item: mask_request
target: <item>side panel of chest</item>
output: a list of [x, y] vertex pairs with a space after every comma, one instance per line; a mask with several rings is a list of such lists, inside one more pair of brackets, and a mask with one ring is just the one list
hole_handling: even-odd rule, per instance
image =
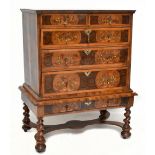
[[34, 91], [39, 95], [39, 84], [40, 76], [39, 78], [40, 73], [39, 62], [39, 55], [38, 38], [38, 33], [39, 33], [37, 25], [37, 19], [38, 19], [36, 14], [23, 13], [23, 39], [24, 57], [24, 67], [25, 83], [30, 86], [33, 90]]

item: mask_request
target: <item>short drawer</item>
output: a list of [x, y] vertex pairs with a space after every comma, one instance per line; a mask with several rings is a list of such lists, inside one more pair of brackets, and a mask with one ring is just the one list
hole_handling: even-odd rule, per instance
[[129, 14], [76, 14], [72, 13], [74, 14], [45, 14], [41, 15], [41, 19], [40, 17], [41, 23], [41, 27], [69, 27], [73, 26], [78, 27], [78, 26], [82, 27], [82, 26], [86, 27], [91, 26], [103, 26], [107, 27], [116, 26], [130, 26], [132, 23], [132, 16]]
[[91, 48], [79, 50], [77, 49], [55, 50], [43, 50], [42, 53], [42, 71], [51, 71], [59, 69], [64, 70], [83, 68], [91, 68], [98, 67], [96, 68], [107, 67], [119, 66], [123, 66], [127, 65], [128, 58], [129, 48], [121, 47], [113, 47], [109, 48], [105, 47], [107, 48], [97, 48], [91, 49]]
[[130, 29], [128, 28], [103, 28], [101, 29], [75, 29], [77, 30], [71, 29], [57, 30], [49, 29], [42, 29], [41, 34], [41, 48], [52, 48], [50, 49], [57, 48], [61, 48], [74, 47], [79, 47], [91, 45], [120, 45], [129, 44], [130, 42]]
[[90, 25], [97, 26], [129, 26], [131, 25], [132, 17], [131, 15], [127, 14], [93, 14], [95, 15], [90, 15]]
[[61, 27], [76, 26], [84, 26], [88, 24], [88, 15], [84, 14], [43, 14], [45, 15], [41, 15], [41, 23], [42, 27]]
[[101, 91], [105, 90], [110, 89], [110, 91], [115, 91], [112, 89], [121, 89], [127, 85], [127, 81], [128, 73], [127, 69], [115, 69], [107, 70], [99, 69], [95, 69], [93, 70], [69, 71], [59, 72], [55, 72], [43, 73], [42, 76], [42, 83], [43, 93], [42, 91], [43, 96], [51, 96], [49, 97], [56, 95], [73, 94], [72, 97], [78, 97], [76, 93], [85, 92], [89, 93], [90, 92], [92, 96], [92, 91]]
[[62, 103], [50, 105], [46, 105], [44, 108], [44, 111], [45, 115], [51, 114], [62, 113], [70, 112], [81, 111], [85, 111], [99, 109], [109, 108], [118, 107], [122, 107], [127, 105], [128, 103], [128, 97], [124, 97], [120, 98], [116, 98], [104, 99], [96, 100], [98, 101], [92, 100], [83, 102], [67, 103]]

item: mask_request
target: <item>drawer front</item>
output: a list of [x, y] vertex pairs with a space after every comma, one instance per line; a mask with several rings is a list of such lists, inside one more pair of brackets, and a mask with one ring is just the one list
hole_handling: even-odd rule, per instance
[[69, 71], [53, 73], [43, 73], [42, 79], [43, 89], [43, 96], [50, 96], [56, 94], [69, 94], [69, 93], [77, 95], [76, 93], [81, 92], [88, 92], [92, 90], [99, 91], [108, 89], [112, 90], [114, 88], [119, 88], [126, 87], [127, 79], [127, 69], [110, 70], [106, 70], [100, 69], [101, 70], [88, 71], [90, 70], [74, 71]]
[[93, 14], [95, 15], [90, 15], [90, 25], [101, 26], [99, 25], [104, 26], [127, 26], [131, 25], [131, 20], [132, 22], [131, 16], [127, 14], [122, 14], [124, 15], [120, 14]]
[[59, 27], [74, 26], [85, 26], [88, 22], [87, 15], [85, 14], [45, 14], [47, 15], [42, 15], [41, 18], [41, 22], [42, 26], [49, 26], [54, 27], [54, 26], [58, 27], [61, 26]]
[[93, 26], [103, 26], [107, 27], [114, 26], [130, 26], [132, 22], [132, 16], [128, 14], [89, 14], [91, 15], [87, 14], [43, 14], [45, 15], [41, 15], [41, 26], [44, 27], [62, 27], [79, 26], [86, 26], [84, 27]]
[[82, 68], [86, 67], [87, 69], [93, 67], [106, 67], [116, 65], [122, 65], [122, 66], [127, 64], [128, 55], [129, 49], [127, 48], [121, 48], [116, 47], [112, 48], [107, 48], [89, 49], [77, 50], [77, 49], [57, 50], [46, 50], [42, 51], [42, 69], [43, 71], [47, 71], [61, 69], [67, 69]]
[[106, 29], [94, 30], [88, 29], [90, 30], [66, 30], [68, 29], [62, 30], [57, 31], [59, 30], [53, 31], [55, 30], [42, 29], [41, 38], [41, 47], [44, 48], [63, 48], [72, 46], [76, 46], [82, 47], [80, 46], [97, 45], [104, 45], [102, 44], [111, 45], [118, 44], [122, 45], [125, 44], [129, 44], [130, 40], [130, 29], [126, 28], [120, 28], [114, 29], [116, 28], [112, 28], [110, 29]]
[[122, 107], [127, 105], [128, 103], [128, 97], [124, 97], [120, 98], [116, 98], [106, 99], [101, 99], [97, 101], [93, 100], [83, 102], [69, 103], [63, 103], [50, 105], [46, 105], [44, 111], [46, 115], [50, 114], [63, 113], [77, 111], [84, 111], [98, 109], [110, 108], [117, 107]]

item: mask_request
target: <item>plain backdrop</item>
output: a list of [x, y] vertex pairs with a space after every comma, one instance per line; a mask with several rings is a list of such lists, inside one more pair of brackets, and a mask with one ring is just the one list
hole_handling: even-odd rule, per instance
[[[0, 93], [1, 97], [0, 110], [1, 125], [0, 128], [1, 154], [20, 155], [33, 155], [37, 154], [34, 148], [35, 143], [34, 136], [36, 132], [33, 128], [29, 133], [24, 133], [22, 129], [21, 129], [23, 116], [22, 103], [20, 96], [20, 92], [17, 88], [24, 82], [23, 59], [22, 25], [22, 18], [20, 8], [35, 9], [67, 9], [91, 9], [112, 10], [116, 9], [120, 10], [131, 9], [137, 10], [134, 15], [133, 24], [132, 63], [131, 80], [131, 88], [139, 94], [139, 96], [135, 97], [135, 103], [132, 109], [131, 119], [132, 135], [130, 139], [125, 140], [120, 137], [121, 130], [116, 127], [101, 125], [94, 125], [83, 129], [73, 130], [65, 130], [52, 132], [46, 136], [46, 143], [47, 147], [45, 155], [62, 155], [66, 154], [70, 155], [83, 155], [87, 154], [92, 155], [125, 155], [150, 155], [155, 154], [154, 147], [155, 129], [154, 120], [155, 98], [154, 100], [155, 72], [155, 17], [154, 0], [43, 0], [14, 0], [6, 1], [6, 0], [1, 3], [0, 15], [1, 19], [0, 46], [1, 50], [0, 55], [0, 65], [1, 69], [0, 80]], [[97, 118], [100, 112], [96, 112], [92, 112], [77, 114], [72, 114], [60, 116], [56, 116], [45, 118], [45, 123], [52, 124], [62, 123], [72, 119], [88, 119]], [[115, 120], [122, 121], [123, 117], [124, 109], [111, 110], [111, 120]], [[31, 114], [31, 120], [36, 121], [35, 115]]]

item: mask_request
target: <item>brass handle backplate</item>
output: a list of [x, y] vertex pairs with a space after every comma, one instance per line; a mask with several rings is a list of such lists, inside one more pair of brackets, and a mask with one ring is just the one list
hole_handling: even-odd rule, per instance
[[88, 37], [88, 44], [90, 41], [90, 33], [93, 31], [89, 29], [84, 31], [86, 32], [85, 33]]
[[89, 55], [91, 52], [91, 50], [87, 49], [83, 51], [85, 52], [84, 53], [87, 55]]

